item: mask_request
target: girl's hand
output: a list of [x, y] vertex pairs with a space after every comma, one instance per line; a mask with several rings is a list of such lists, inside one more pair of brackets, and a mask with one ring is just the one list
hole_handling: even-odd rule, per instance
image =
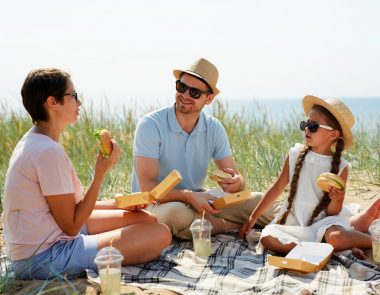
[[247, 222], [245, 222], [240, 231], [240, 237], [244, 239], [252, 228], [256, 223], [257, 222], [257, 218], [253, 217], [252, 213]]
[[333, 187], [330, 186], [329, 189], [329, 196], [332, 201], [339, 202], [343, 202], [345, 194], [345, 190], [340, 189]]

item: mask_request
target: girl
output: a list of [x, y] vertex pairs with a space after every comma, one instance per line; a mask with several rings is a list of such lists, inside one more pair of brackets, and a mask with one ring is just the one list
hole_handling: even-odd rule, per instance
[[124, 257], [123, 264], [128, 265], [142, 263], [155, 259], [171, 241], [171, 234], [165, 225], [157, 224], [155, 217], [143, 211], [130, 212], [116, 209], [112, 201], [97, 202], [98, 193], [107, 173], [117, 162], [121, 152], [117, 142], [112, 140], [113, 150], [109, 158], [104, 158], [99, 151], [97, 158], [92, 183], [84, 194], [75, 170], [69, 158], [59, 143], [59, 137], [68, 125], [77, 122], [81, 104], [70, 77], [67, 73], [57, 69], [39, 69], [29, 73], [23, 85], [21, 92], [24, 106], [30, 115], [34, 125], [18, 143], [11, 157], [5, 183], [4, 212], [4, 233], [8, 255], [17, 274], [23, 279], [44, 279], [52, 277], [59, 273], [71, 276], [79, 273], [88, 268], [96, 269], [94, 259], [99, 249], [110, 245], [111, 239], [114, 246], [120, 250]]
[[290, 183], [290, 193], [274, 220], [263, 229], [257, 250], [262, 253], [263, 248], [281, 253], [286, 254], [302, 241], [321, 242], [323, 239], [338, 251], [354, 248], [371, 248], [371, 239], [369, 235], [361, 232], [351, 230], [349, 216], [346, 208], [342, 211], [345, 191], [330, 186], [328, 192], [324, 192], [316, 185], [316, 180], [321, 173], [330, 172], [340, 175], [346, 183], [348, 175], [348, 162], [341, 158], [343, 150], [351, 147], [354, 141], [351, 130], [355, 122], [354, 116], [344, 103], [337, 99], [325, 100], [312, 96], [307, 96], [302, 100], [305, 113], [308, 117], [308, 121], [302, 121], [300, 127], [305, 133], [305, 145], [297, 144], [290, 150], [278, 179], [268, 191], [264, 194], [263, 198], [241, 230], [241, 235], [245, 236], [263, 213], [280, 195], [286, 186]]

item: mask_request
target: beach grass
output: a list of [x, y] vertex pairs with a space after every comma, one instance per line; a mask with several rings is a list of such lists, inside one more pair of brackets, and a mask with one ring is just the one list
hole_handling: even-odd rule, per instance
[[[299, 121], [304, 119], [304, 115], [290, 110], [288, 120], [280, 122], [273, 117], [270, 112], [258, 104], [252, 113], [245, 113], [244, 108], [238, 113], [232, 114], [228, 112], [228, 104], [215, 101], [211, 110], [212, 114], [222, 122], [229, 137], [234, 157], [241, 172], [245, 177], [247, 185], [252, 191], [265, 191], [276, 178], [280, 171], [289, 148], [298, 142], [303, 143], [303, 133], [299, 129]], [[130, 193], [132, 167], [133, 137], [138, 118], [135, 111], [126, 107], [115, 109], [109, 107], [96, 110], [91, 106], [82, 108], [79, 122], [66, 129], [61, 138], [61, 143], [71, 158], [84, 187], [88, 187], [93, 176], [95, 160], [98, 150], [97, 141], [93, 133], [96, 128], [108, 128], [120, 145], [123, 153], [118, 164], [107, 177], [98, 199], [106, 199], [114, 196], [118, 193]], [[370, 131], [363, 125], [356, 128], [354, 134], [356, 141], [355, 146], [345, 153], [344, 157], [351, 163], [350, 177], [358, 177], [364, 173], [372, 184], [380, 185], [380, 115], [376, 118], [372, 118], [372, 127]], [[1, 104], [0, 109], [0, 148], [2, 152], [0, 156], [0, 208], [2, 212], [5, 177], [8, 164], [12, 151], [20, 139], [32, 126], [31, 118], [24, 112], [12, 110], [9, 105]], [[2, 272], [0, 279], [0, 292], [7, 290], [14, 280]], [[206, 186], [210, 187], [215, 186], [214, 181], [206, 180]], [[215, 167], [211, 163], [210, 170]]]
[[[240, 113], [231, 114], [227, 113], [228, 105], [215, 101], [211, 111], [224, 125], [229, 137], [234, 157], [240, 170], [245, 177], [248, 187], [254, 191], [264, 191], [273, 181], [281, 169], [288, 150], [297, 142], [303, 143], [303, 133], [298, 129], [299, 121], [305, 117], [289, 109], [289, 118], [284, 122], [279, 122], [264, 108], [258, 104], [252, 113], [248, 114], [242, 109]], [[109, 129], [122, 148], [123, 153], [119, 163], [108, 176], [98, 199], [111, 198], [117, 193], [126, 193], [130, 191], [132, 165], [133, 139], [137, 118], [134, 111], [125, 107], [121, 109], [103, 108], [97, 111], [91, 105], [87, 108], [83, 107], [80, 118], [78, 123], [71, 126], [62, 134], [61, 143], [71, 158], [84, 187], [88, 187], [92, 178], [96, 155], [98, 151], [97, 142], [93, 132], [96, 128], [105, 128]], [[365, 127], [356, 128], [355, 133], [356, 145], [343, 156], [352, 164], [350, 174], [352, 178], [359, 174], [365, 173], [373, 184], [380, 184], [380, 118], [372, 119], [378, 125], [369, 132]], [[12, 111], [9, 106], [0, 105], [0, 147], [2, 152], [0, 156], [0, 192], [3, 196], [6, 169], [12, 152], [19, 139], [33, 125], [27, 113]], [[206, 186], [216, 185], [212, 181], [206, 180]], [[209, 169], [214, 169], [212, 164]], [[0, 210], [2, 206], [1, 199]]]

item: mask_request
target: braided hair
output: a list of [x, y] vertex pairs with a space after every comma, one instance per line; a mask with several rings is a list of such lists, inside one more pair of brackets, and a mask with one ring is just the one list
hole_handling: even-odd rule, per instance
[[[306, 156], [311, 147], [307, 146], [299, 153], [296, 163], [295, 170], [292, 178], [288, 200], [288, 205], [286, 210], [281, 217], [277, 222], [277, 224], [285, 224], [287, 218], [291, 210], [297, 190], [299, 175], [304, 162]], [[344, 142], [342, 137], [339, 137], [336, 143], [335, 150], [333, 154], [330, 173], [338, 174], [341, 161], [341, 155], [345, 147]], [[335, 129], [333, 130], [339, 130], [342, 136], [342, 129], [339, 123], [336, 119], [328, 110], [323, 107], [319, 105], [315, 105], [311, 108], [323, 115], [326, 119], [329, 125]], [[323, 196], [316, 208], [315, 208], [311, 217], [308, 225], [313, 224], [314, 219], [324, 210], [326, 209], [329, 204], [331, 200], [329, 196], [328, 192], [324, 192]]]
[[289, 195], [287, 201], [288, 201], [288, 205], [286, 210], [281, 217], [277, 222], [277, 224], [285, 224], [287, 218], [290, 212], [296, 195], [298, 184], [299, 175], [304, 162], [304, 160], [306, 156], [310, 149], [310, 147], [306, 146], [300, 153], [297, 159], [294, 172], [291, 183]]

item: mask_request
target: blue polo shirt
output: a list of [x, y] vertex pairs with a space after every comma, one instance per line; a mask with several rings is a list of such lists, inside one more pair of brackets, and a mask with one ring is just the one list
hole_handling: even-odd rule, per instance
[[[176, 118], [174, 104], [173, 105], [150, 113], [142, 117], [138, 122], [135, 133], [133, 154], [134, 158], [137, 156], [159, 159], [159, 181], [162, 181], [173, 169], [177, 169], [181, 174], [183, 179], [179, 185], [175, 188], [182, 189], [188, 189], [194, 191], [201, 191], [204, 187], [204, 183], [207, 173], [208, 165], [210, 160], [220, 160], [232, 155], [227, 135], [223, 126], [217, 119], [202, 111], [196, 126], [190, 134], [184, 131], [179, 124]], [[133, 169], [132, 182], [132, 192], [140, 191], [134, 167]]]

